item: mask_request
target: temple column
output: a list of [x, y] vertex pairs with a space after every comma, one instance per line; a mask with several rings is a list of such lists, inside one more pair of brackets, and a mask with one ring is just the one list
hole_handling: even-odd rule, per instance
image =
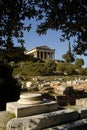
[[38, 57], [38, 52], [36, 51], [35, 57]]
[[52, 59], [55, 59], [55, 55], [56, 54], [52, 53]]
[[41, 52], [39, 50], [39, 59], [41, 59]]
[[45, 58], [45, 52], [43, 50], [43, 61]]

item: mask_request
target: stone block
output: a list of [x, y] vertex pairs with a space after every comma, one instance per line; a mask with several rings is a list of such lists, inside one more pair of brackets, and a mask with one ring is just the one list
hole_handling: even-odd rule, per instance
[[86, 130], [87, 128], [87, 119], [80, 119], [82, 120], [73, 121], [75, 122], [68, 123], [61, 125], [49, 128], [43, 130]]
[[62, 124], [73, 121], [78, 120], [79, 116], [79, 115], [77, 111], [74, 111], [69, 109], [65, 109], [67, 110], [61, 110], [47, 113], [35, 115], [34, 116], [30, 116], [21, 118], [15, 118], [9, 121], [7, 124], [6, 130], [40, 130], [51, 127]]
[[75, 105], [73, 109], [77, 111], [78, 111], [79, 115], [79, 119], [87, 118], [87, 108], [76, 106]]
[[6, 110], [10, 112], [15, 114], [17, 118], [18, 117], [29, 116], [31, 115], [43, 113], [53, 111], [58, 109], [58, 105], [56, 101], [47, 101], [45, 102], [44, 102], [40, 104], [33, 104], [35, 105], [31, 104], [33, 105], [29, 104], [31, 105], [20, 104], [17, 102], [10, 102], [6, 104]]
[[78, 111], [80, 115], [80, 117], [81, 119], [86, 118], [87, 118], [87, 108], [80, 108]]
[[82, 107], [87, 107], [87, 98], [83, 98], [81, 99], [77, 99], [76, 101], [76, 105]]

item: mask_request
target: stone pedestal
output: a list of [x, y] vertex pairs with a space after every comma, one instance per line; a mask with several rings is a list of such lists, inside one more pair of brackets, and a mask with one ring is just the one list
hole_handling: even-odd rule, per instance
[[43, 100], [41, 94], [22, 94], [24, 95], [20, 95], [20, 99], [16, 102], [13, 102], [7, 103], [6, 108], [6, 110], [10, 112], [15, 114], [17, 118], [18, 117], [21, 117], [35, 115], [41, 113], [50, 112], [58, 109], [58, 105], [56, 101], [51, 101], [44, 99]]
[[21, 96], [20, 94], [20, 99], [18, 101], [19, 104], [23, 104], [28, 105], [33, 104], [31, 105], [43, 103], [42, 95], [40, 94], [22, 94]]

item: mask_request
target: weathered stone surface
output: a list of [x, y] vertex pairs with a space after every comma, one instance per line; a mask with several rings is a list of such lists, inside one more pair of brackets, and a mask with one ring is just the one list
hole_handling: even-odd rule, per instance
[[87, 108], [76, 106], [74, 106], [74, 110], [78, 111], [79, 115], [79, 119], [87, 118]]
[[32, 94], [27, 93], [20, 95], [20, 99], [18, 101], [19, 104], [26, 104], [24, 105], [36, 104], [43, 103], [42, 96], [41, 94], [34, 94], [36, 93]]
[[53, 127], [45, 129], [42, 130], [86, 130], [87, 128], [87, 119], [83, 119], [69, 123], [66, 123], [66, 124]]
[[86, 118], [87, 118], [87, 108], [80, 108], [78, 111], [80, 115], [80, 117], [81, 119]]
[[16, 117], [30, 116], [31, 115], [43, 113], [53, 111], [58, 109], [58, 105], [56, 101], [46, 101], [48, 100], [45, 101], [41, 104], [28, 105], [20, 104], [17, 102], [13, 102], [7, 103], [6, 108], [6, 110], [10, 112], [15, 114]]
[[29, 88], [32, 86], [32, 82], [31, 81], [29, 82], [30, 81], [26, 82], [26, 87]]
[[55, 88], [55, 92], [60, 95], [67, 94], [75, 93], [74, 92], [73, 87], [71, 86], [60, 86], [62, 85], [59, 86]]
[[81, 99], [77, 99], [76, 101], [76, 105], [82, 107], [87, 107], [87, 98], [83, 98]]
[[7, 127], [6, 130], [40, 130], [54, 126], [59, 125], [63, 123], [66, 123], [72, 121], [78, 120], [79, 116], [78, 112], [68, 109], [64, 110], [56, 111], [53, 112], [41, 114], [27, 117], [19, 118], [15, 118], [11, 120], [7, 123]]

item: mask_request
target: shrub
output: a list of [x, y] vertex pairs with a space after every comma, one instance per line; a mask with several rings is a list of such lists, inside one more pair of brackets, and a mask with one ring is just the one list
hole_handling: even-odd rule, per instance
[[81, 57], [80, 60], [78, 57], [75, 62], [76, 67], [78, 68], [83, 66], [84, 65], [84, 61]]
[[46, 60], [44, 68], [46, 70], [44, 70], [47, 76], [48, 75], [52, 75], [56, 69], [56, 65], [55, 61], [54, 61], [50, 59], [48, 60]]
[[60, 63], [62, 64], [57, 64], [57, 68], [56, 69], [57, 71], [64, 72], [66, 69], [66, 64], [64, 63]]
[[75, 67], [72, 65], [67, 65], [66, 70], [65, 71], [67, 75], [72, 75], [76, 74]]
[[17, 80], [12, 77], [12, 68], [9, 66], [5, 64], [0, 63], [0, 110], [4, 110], [6, 106], [7, 101], [8, 102], [15, 101], [19, 99], [20, 89], [20, 87], [17, 81]]
[[87, 69], [85, 68], [78, 68], [77, 71], [78, 74], [81, 75], [87, 75]]

